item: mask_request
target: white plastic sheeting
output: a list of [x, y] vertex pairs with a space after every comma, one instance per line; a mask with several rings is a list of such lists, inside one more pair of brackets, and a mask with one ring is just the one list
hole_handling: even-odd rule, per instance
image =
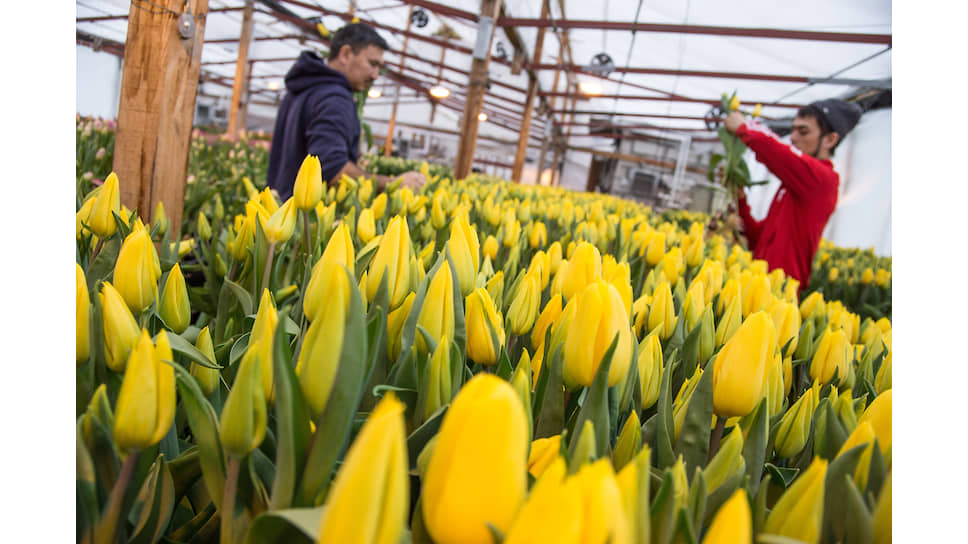
[[[824, 232], [824, 238], [841, 247], [873, 248], [876, 254], [883, 256], [891, 255], [892, 234], [891, 229], [891, 109], [882, 109], [865, 113], [858, 124], [838, 147], [832, 160], [835, 170], [841, 176], [837, 206]], [[758, 219], [765, 217], [773, 197], [781, 182], [757, 161], [750, 150], [746, 156], [753, 180], [769, 179], [769, 184], [748, 188], [747, 195], [752, 217]], [[789, 142], [788, 136], [783, 141]]]

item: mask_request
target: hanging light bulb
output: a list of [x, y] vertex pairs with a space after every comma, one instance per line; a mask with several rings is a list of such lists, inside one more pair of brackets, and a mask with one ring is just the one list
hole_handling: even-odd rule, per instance
[[270, 81], [267, 85], [269, 89], [274, 91], [279, 89], [280, 85], [277, 81]]
[[449, 89], [438, 85], [430, 89], [429, 93], [432, 97], [436, 98], [441, 99], [448, 97], [450, 93]]
[[371, 87], [367, 93], [369, 98], [378, 98], [382, 96], [382, 94], [380, 90], [376, 88]]
[[482, 112], [478, 115], [478, 119], [480, 122], [484, 122], [487, 121], [488, 117], [486, 113]]
[[593, 81], [584, 81], [579, 83], [579, 89], [581, 93], [585, 95], [594, 96], [601, 95], [604, 91], [603, 87], [600, 83]]

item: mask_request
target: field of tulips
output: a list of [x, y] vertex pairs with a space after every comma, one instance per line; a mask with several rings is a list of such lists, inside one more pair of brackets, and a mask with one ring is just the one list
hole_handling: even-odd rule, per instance
[[892, 318], [892, 259], [888, 257], [878, 257], [872, 249], [863, 250], [858, 248], [840, 248], [825, 240], [820, 243], [814, 263], [810, 284], [807, 291], [822, 291], [827, 298], [839, 300], [852, 311], [858, 314], [863, 318], [870, 317], [876, 320], [882, 317]]
[[120, 205], [117, 176], [76, 196], [77, 536], [78, 542], [613, 542], [890, 542], [891, 533], [891, 322], [853, 313], [842, 302], [814, 291], [800, 301], [798, 283], [704, 229], [706, 216], [684, 212], [655, 213], [638, 204], [602, 195], [471, 178], [457, 182], [437, 175], [417, 193], [394, 185], [379, 193], [369, 179], [346, 179], [326, 190], [315, 158], [307, 157], [286, 203], [244, 179], [237, 207], [215, 192], [188, 212], [180, 232], [159, 215], [150, 225]]

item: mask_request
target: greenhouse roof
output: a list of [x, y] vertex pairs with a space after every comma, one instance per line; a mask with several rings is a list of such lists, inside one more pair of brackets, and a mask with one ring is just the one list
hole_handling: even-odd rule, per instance
[[[889, 99], [892, 79], [892, 21], [890, 0], [779, 2], [760, 0], [738, 4], [707, 0], [605, 0], [601, 2], [551, 0], [549, 17], [542, 17], [542, 2], [535, 0], [506, 0], [497, 23], [490, 51], [489, 85], [483, 107], [489, 121], [480, 125], [480, 135], [508, 141], [516, 140], [522, 120], [530, 73], [539, 79], [530, 132], [532, 144], [539, 140], [550, 118], [575, 147], [606, 143], [623, 129], [647, 129], [688, 134], [695, 140], [714, 138], [715, 106], [723, 92], [737, 92], [747, 110], [762, 102], [764, 120], [790, 118], [801, 105], [829, 97]], [[383, 96], [369, 99], [365, 116], [387, 119], [396, 91], [401, 105], [396, 122], [429, 127], [429, 89], [438, 84], [450, 88], [450, 96], [440, 101], [433, 128], [459, 129], [475, 41], [480, 2], [469, 0], [341, 0], [256, 0], [254, 26], [248, 57], [251, 63], [249, 116], [271, 119], [284, 88], [283, 77], [301, 49], [326, 50], [328, 42], [316, 29], [316, 22], [333, 31], [355, 17], [376, 27], [392, 47], [385, 55], [387, 72], [375, 85]], [[245, 0], [208, 0], [199, 95], [230, 101]], [[147, 0], [77, 0], [77, 42], [123, 56], [128, 9], [155, 5]], [[597, 96], [580, 93], [579, 85], [598, 84]], [[534, 52], [540, 30], [546, 33], [539, 58]]]

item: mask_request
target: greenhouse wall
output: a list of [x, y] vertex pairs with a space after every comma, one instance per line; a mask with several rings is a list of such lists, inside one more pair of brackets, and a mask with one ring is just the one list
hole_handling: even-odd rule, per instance
[[76, 73], [76, 112], [82, 115], [114, 119], [117, 115], [120, 93], [122, 60], [118, 57], [104, 52], [95, 52], [89, 47], [82, 45], [75, 45], [77, 69]]

